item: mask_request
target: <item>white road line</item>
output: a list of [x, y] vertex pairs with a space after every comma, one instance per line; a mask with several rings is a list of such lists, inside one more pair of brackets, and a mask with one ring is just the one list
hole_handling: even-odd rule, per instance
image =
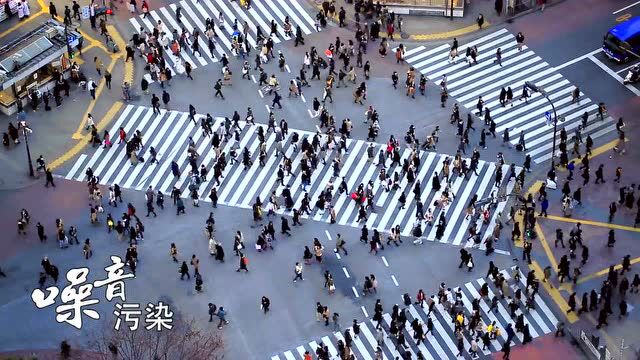
[[256, 79], [254, 75], [251, 75], [252, 81], [255, 83], [257, 83]]
[[265, 104], [265, 107], [268, 113], [271, 113], [271, 109], [270, 109], [269, 105]]
[[638, 65], [638, 63], [634, 63], [616, 72], [617, 73], [619, 74], [628, 70], [637, 65]]
[[391, 275], [391, 277], [395, 285], [395, 286], [399, 286], [399, 284], [395, 276], [396, 275]]
[[295, 358], [291, 351], [286, 351], [284, 354], [284, 355], [286, 359], [287, 360], [295, 360]]
[[389, 265], [385, 257], [385, 256], [380, 257], [382, 258], [382, 260], [386, 267], [389, 267]]
[[614, 15], [632, 7], [636, 6], [636, 5], [640, 4], [640, 1], [635, 2], [627, 6], [613, 12]]
[[313, 114], [311, 110], [312, 109], [307, 109], [308, 111], [309, 116], [312, 118], [313, 118]]
[[332, 241], [332, 238], [328, 230], [325, 230], [325, 233], [329, 241]]
[[364, 316], [368, 318], [369, 316], [367, 311], [364, 306], [361, 306], [361, 310], [363, 311], [364, 315]]
[[[306, 103], [306, 99], [303, 94], [300, 94], [300, 97], [303, 102]], [[308, 110], [310, 111], [309, 108]]]
[[70, 180], [74, 177], [75, 174], [83, 163], [87, 157], [87, 155], [85, 154], [81, 154], [78, 158], [73, 166], [69, 172], [65, 177], [65, 179]]
[[285, 68], [288, 73], [291, 73], [290, 66], [289, 68], [288, 64], [285, 64]]
[[263, 93], [259, 88], [258, 92], [261, 98], [264, 98], [264, 94]]
[[359, 298], [359, 296], [358, 292], [354, 286], [352, 286], [352, 290], [356, 298]]
[[338, 254], [340, 253], [335, 252], [334, 253], [339, 261], [341, 258], [342, 257]]
[[342, 267], [342, 269], [344, 273], [347, 278], [350, 278], [350, 276], [346, 268], [347, 267]]
[[602, 51], [602, 50], [603, 49], [599, 48], [569, 61], [554, 67], [555, 70], [559, 70], [563, 68], [574, 64], [583, 60], [588, 57], [590, 57]]
[[637, 96], [640, 96], [640, 90], [631, 85], [624, 85], [624, 79], [615, 72], [608, 67], [606, 65], [596, 58], [592, 56], [588, 57], [598, 66], [613, 77], [614, 79], [623, 85]]

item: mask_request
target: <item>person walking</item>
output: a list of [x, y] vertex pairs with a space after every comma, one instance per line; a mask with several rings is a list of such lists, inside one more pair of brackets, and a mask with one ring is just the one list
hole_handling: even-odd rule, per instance
[[266, 316], [267, 312], [269, 312], [270, 303], [270, 299], [268, 297], [264, 296], [262, 296], [261, 301], [261, 308]]
[[222, 306], [220, 306], [216, 315], [217, 315], [220, 320], [218, 325], [218, 329], [222, 329], [224, 327], [222, 326], [230, 323], [228, 322], [230, 321], [226, 320], [226, 312]]
[[299, 279], [303, 281], [304, 281], [304, 279], [302, 275], [303, 271], [303, 266], [298, 262], [297, 261], [294, 268], [294, 272], [295, 276], [293, 280], [293, 282], [296, 282], [298, 278]]
[[244, 253], [240, 252], [239, 267], [236, 271], [239, 272], [242, 270], [243, 270], [248, 273], [249, 272], [248, 267], [249, 260], [248, 259]]

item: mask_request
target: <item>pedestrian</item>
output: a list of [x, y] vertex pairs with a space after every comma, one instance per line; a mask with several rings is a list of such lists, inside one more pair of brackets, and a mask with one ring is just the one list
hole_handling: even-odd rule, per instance
[[302, 275], [303, 269], [302, 265], [298, 262], [297, 261], [294, 268], [294, 272], [295, 276], [293, 280], [293, 282], [296, 282], [298, 278], [299, 279], [303, 281], [304, 279]]
[[249, 272], [248, 267], [249, 260], [248, 259], [244, 253], [240, 252], [239, 267], [236, 271], [239, 272], [242, 270], [243, 270], [248, 273]]
[[261, 309], [263, 310], [264, 314], [268, 314], [267, 313], [270, 309], [269, 310], [270, 304], [270, 300], [268, 297], [264, 296], [262, 296], [261, 301]]
[[218, 329], [222, 329], [223, 325], [229, 324], [229, 322], [230, 321], [226, 320], [226, 312], [222, 306], [220, 306], [216, 315], [217, 315], [220, 320], [218, 325]]
[[53, 175], [50, 168], [47, 168], [45, 172], [45, 176], [46, 180], [45, 187], [48, 187], [50, 183], [52, 187], [55, 187], [55, 184], [53, 180]]
[[183, 280], [185, 275], [187, 276], [188, 280], [190, 280], [191, 275], [190, 277], [188, 266], [186, 262], [187, 261], [183, 261], [181, 266], [180, 269], [180, 275], [181, 273], [180, 279]]

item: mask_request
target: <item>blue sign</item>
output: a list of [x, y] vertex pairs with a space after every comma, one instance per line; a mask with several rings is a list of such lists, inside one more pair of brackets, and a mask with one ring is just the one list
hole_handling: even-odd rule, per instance
[[546, 124], [549, 125], [551, 124], [551, 113], [548, 111], [545, 112]]
[[73, 34], [68, 33], [67, 36], [67, 41], [70, 46], [77, 38], [78, 37]]

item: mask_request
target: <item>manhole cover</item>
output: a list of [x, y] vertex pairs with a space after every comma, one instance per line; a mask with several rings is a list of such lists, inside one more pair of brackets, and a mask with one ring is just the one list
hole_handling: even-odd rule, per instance
[[402, 39], [406, 39], [405, 40], [410, 38], [410, 35], [409, 34], [405, 32], [401, 32], [400, 36]]

